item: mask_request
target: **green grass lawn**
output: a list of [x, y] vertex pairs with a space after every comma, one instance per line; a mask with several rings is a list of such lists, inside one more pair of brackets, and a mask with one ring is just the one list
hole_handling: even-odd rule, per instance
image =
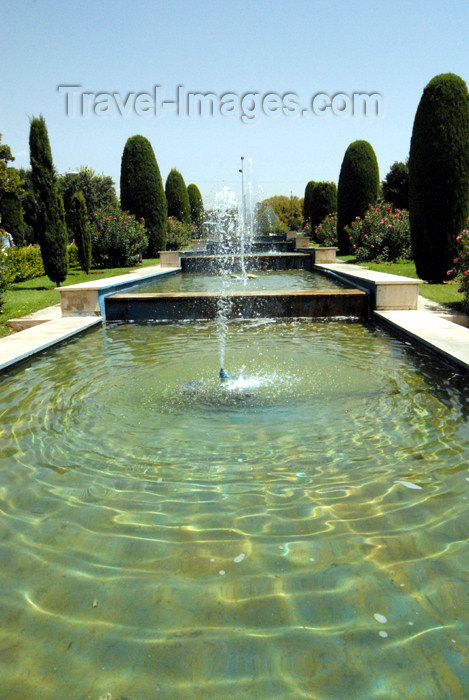
[[[457, 291], [460, 285], [458, 281], [449, 281], [442, 284], [435, 284], [423, 283], [419, 285], [419, 294], [428, 299], [450, 307], [456, 310], [460, 310], [462, 306], [463, 294]], [[354, 256], [350, 255], [337, 257], [342, 261], [356, 264], [365, 267], [369, 269], [413, 278], [417, 278], [414, 262], [409, 260], [392, 263], [384, 263], [356, 262]]]
[[[11, 331], [6, 324], [9, 319], [21, 317], [52, 305], [60, 303], [60, 292], [56, 290], [56, 286], [46, 275], [29, 280], [13, 284], [5, 295], [5, 301], [0, 318], [0, 338], [8, 335]], [[159, 258], [144, 260], [140, 266], [127, 268], [117, 268], [105, 270], [91, 270], [88, 276], [80, 270], [71, 270], [62, 286], [71, 285], [89, 281], [102, 279], [134, 271], [139, 268], [159, 264]]]

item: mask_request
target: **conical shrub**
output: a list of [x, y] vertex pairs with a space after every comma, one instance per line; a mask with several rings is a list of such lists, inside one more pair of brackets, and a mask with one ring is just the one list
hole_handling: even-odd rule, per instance
[[173, 168], [169, 174], [166, 181], [165, 190], [168, 206], [168, 217], [174, 217], [185, 224], [191, 224], [191, 212], [188, 192], [183, 178], [180, 172]]
[[409, 207], [412, 251], [417, 273], [425, 281], [440, 282], [447, 278], [447, 272], [453, 265], [453, 260], [457, 253], [456, 237], [465, 226], [469, 212], [469, 97], [466, 83], [457, 75], [449, 73], [436, 75], [424, 89], [414, 120], [409, 159]]
[[159, 251], [166, 248], [167, 206], [166, 199], [161, 176], [153, 149], [148, 139], [140, 135], [135, 135], [127, 140], [123, 153], [121, 163], [120, 192], [122, 209], [134, 215], [139, 219], [144, 218], [148, 241], [146, 254], [152, 257], [156, 257]]
[[379, 170], [376, 156], [372, 147], [367, 141], [357, 140], [349, 145], [345, 153], [341, 167], [338, 185], [337, 212], [338, 216], [337, 225], [338, 244], [340, 254], [346, 255], [351, 251], [349, 235], [344, 228], [351, 224], [356, 217], [363, 217], [369, 205], [376, 203], [379, 191]]

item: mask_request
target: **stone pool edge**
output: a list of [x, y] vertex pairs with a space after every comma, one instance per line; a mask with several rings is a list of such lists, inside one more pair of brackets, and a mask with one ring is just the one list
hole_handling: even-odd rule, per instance
[[64, 317], [47, 321], [15, 333], [0, 339], [0, 372], [27, 360], [34, 356], [95, 326], [102, 323], [102, 317], [92, 316], [83, 316], [81, 317]]
[[[401, 336], [406, 337], [422, 345], [465, 373], [469, 373], [469, 329], [443, 318], [439, 310], [419, 310], [421, 297], [417, 294], [415, 307], [397, 308], [391, 304], [390, 308], [375, 309], [372, 315], [376, 320]], [[103, 316], [95, 309], [87, 315], [64, 316], [58, 317], [59, 310], [56, 306], [42, 310], [35, 326], [0, 339], [0, 371], [7, 369], [29, 358], [90, 328], [103, 322]], [[97, 281], [72, 286], [81, 288], [86, 284], [88, 289], [97, 293], [98, 304], [100, 291], [103, 298], [116, 284], [120, 291], [135, 281], [161, 274], [169, 274], [178, 272], [180, 268], [162, 268], [158, 266], [151, 266], [126, 275], [104, 280], [100, 286]], [[327, 273], [339, 273], [343, 267], [349, 279], [357, 274], [357, 284], [370, 285], [376, 282], [376, 273], [354, 265], [342, 263], [320, 264], [316, 263], [316, 267]], [[379, 273], [379, 281], [388, 286], [387, 294], [392, 294], [392, 289], [398, 289], [398, 276]], [[412, 280], [413, 284], [418, 288], [418, 280]], [[51, 318], [47, 319], [49, 309]]]

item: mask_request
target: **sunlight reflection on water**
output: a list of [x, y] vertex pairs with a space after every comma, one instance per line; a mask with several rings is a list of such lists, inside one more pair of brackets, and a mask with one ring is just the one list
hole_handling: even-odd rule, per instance
[[232, 379], [220, 383], [215, 323], [124, 326], [97, 329], [1, 377], [0, 530], [1, 695], [9, 699], [78, 697], [179, 698], [293, 698], [309, 697], [464, 698], [469, 694], [468, 555], [469, 435], [467, 378], [373, 327], [356, 322], [229, 322], [225, 364]]

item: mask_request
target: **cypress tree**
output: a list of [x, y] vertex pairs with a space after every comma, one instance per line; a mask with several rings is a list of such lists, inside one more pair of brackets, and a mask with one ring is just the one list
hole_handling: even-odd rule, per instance
[[159, 251], [166, 248], [167, 205], [161, 176], [153, 149], [148, 139], [140, 135], [135, 135], [127, 140], [123, 153], [121, 163], [120, 190], [122, 208], [139, 218], [143, 217], [148, 238], [147, 254], [151, 257], [156, 257]]
[[312, 189], [310, 196], [310, 215], [312, 231], [314, 233], [315, 228], [325, 219], [327, 215], [337, 211], [337, 186], [332, 182], [317, 182]]
[[341, 167], [338, 186], [337, 209], [337, 230], [339, 250], [342, 255], [348, 254], [350, 250], [350, 242], [345, 227], [351, 224], [356, 217], [362, 217], [370, 204], [376, 203], [379, 191], [379, 170], [376, 156], [372, 147], [367, 141], [357, 140], [349, 145], [345, 153]]
[[409, 159], [409, 207], [412, 251], [418, 276], [430, 282], [439, 282], [447, 278], [446, 272], [452, 267], [457, 248], [456, 237], [465, 226], [469, 212], [469, 97], [466, 83], [457, 75], [449, 73], [435, 76], [424, 89], [414, 120]]
[[12, 235], [15, 246], [23, 246], [25, 241], [25, 227], [20, 198], [16, 193], [10, 192], [3, 192], [0, 197], [0, 207], [1, 223], [3, 228]]
[[305, 188], [304, 200], [303, 205], [303, 219], [304, 225], [311, 224], [311, 197], [313, 189], [316, 184], [316, 181], [309, 181]]
[[48, 134], [44, 118], [40, 117], [31, 119], [29, 143], [32, 174], [32, 181], [36, 198], [37, 206], [36, 224], [45, 272], [58, 287], [64, 281], [67, 275], [68, 262], [67, 257], [67, 235], [63, 217], [63, 206], [59, 200]]
[[172, 216], [186, 224], [191, 224], [191, 211], [188, 192], [182, 174], [175, 169], [171, 169], [166, 181], [165, 190], [168, 206], [168, 217]]
[[382, 196], [384, 201], [390, 203], [395, 207], [401, 209], [409, 209], [409, 176], [408, 165], [403, 162], [395, 161], [391, 167], [385, 179], [382, 183]]
[[88, 275], [91, 265], [91, 233], [90, 228], [87, 224], [87, 212], [85, 199], [83, 194], [80, 190], [71, 197], [70, 208], [68, 212], [69, 224], [69, 231], [74, 240], [78, 250], [78, 259], [81, 267]]
[[189, 184], [187, 188], [190, 206], [191, 216], [192, 223], [194, 223], [200, 230], [203, 223], [204, 214], [204, 210], [202, 197], [200, 192], [198, 188], [195, 184]]

